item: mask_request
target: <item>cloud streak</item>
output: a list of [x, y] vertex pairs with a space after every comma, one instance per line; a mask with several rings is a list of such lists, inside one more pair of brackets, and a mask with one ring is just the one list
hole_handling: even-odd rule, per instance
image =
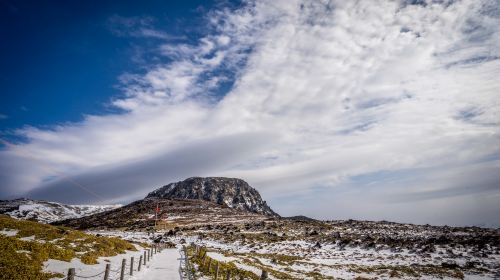
[[29, 192], [27, 196], [42, 199], [64, 200], [72, 203], [91, 202], [97, 200], [91, 193], [97, 193], [100, 197], [101, 203], [107, 203], [111, 201], [125, 201], [142, 196], [144, 191], [154, 186], [160, 186], [168, 182], [181, 180], [188, 177], [203, 175], [207, 175], [220, 169], [230, 167], [231, 162], [243, 160], [255, 152], [259, 152], [265, 148], [269, 139], [276, 135], [261, 133], [243, 133], [236, 135], [230, 135], [191, 142], [169, 152], [140, 160], [102, 166], [91, 168], [82, 173], [72, 176], [72, 180], [88, 188], [90, 192], [82, 191], [82, 189], [63, 178], [51, 181]]
[[109, 30], [115, 35], [121, 37], [125, 37], [148, 38], [166, 40], [174, 40], [185, 39], [185, 37], [175, 36], [166, 33], [158, 29], [154, 28], [155, 18], [146, 16], [140, 17], [139, 16], [133, 17], [125, 17], [117, 15], [113, 15], [107, 20], [106, 25]]
[[[339, 205], [324, 205], [311, 215], [320, 217], [345, 217], [349, 208], [353, 216], [436, 223], [474, 224], [478, 213], [490, 213], [484, 223], [500, 223], [492, 214], [498, 210], [491, 201], [463, 219], [458, 219], [452, 210], [462, 206], [448, 203], [451, 198], [469, 206], [486, 191], [498, 197], [498, 173], [500, 100], [498, 96], [500, 64], [500, 12], [493, 1], [463, 1], [438, 3], [429, 0], [426, 5], [413, 5], [405, 1], [308, 2], [296, 1], [248, 1], [239, 9], [219, 8], [207, 14], [208, 32], [194, 44], [162, 42], [157, 51], [170, 59], [170, 63], [153, 65], [146, 74], [122, 76], [124, 96], [112, 99], [112, 105], [125, 111], [122, 115], [87, 116], [82, 123], [63, 124], [47, 129], [28, 127], [16, 132], [29, 141], [1, 150], [0, 178], [6, 182], [5, 197], [27, 194], [67, 201], [77, 194], [64, 196], [65, 183], [51, 173], [43, 171], [40, 166], [48, 166], [102, 192], [110, 202], [135, 199], [157, 186], [191, 175], [225, 175], [243, 178], [259, 189], [281, 214], [310, 213], [309, 206], [296, 206], [311, 199], [335, 198]], [[389, 200], [406, 201], [416, 207], [431, 205], [445, 214], [438, 219], [406, 209], [405, 205], [371, 198], [374, 192], [388, 196]], [[375, 190], [357, 192], [356, 196], [346, 195], [358, 189], [352, 180], [360, 176], [377, 185]], [[380, 171], [398, 175], [397, 184], [376, 184]], [[464, 172], [482, 179], [465, 185], [459, 179]], [[353, 209], [345, 204], [364, 201], [366, 206]], [[432, 182], [440, 188], [429, 189], [429, 174], [435, 177]], [[132, 29], [151, 24], [147, 23], [132, 23]], [[404, 182], [411, 179], [411, 189]], [[28, 161], [23, 153], [31, 154]]]

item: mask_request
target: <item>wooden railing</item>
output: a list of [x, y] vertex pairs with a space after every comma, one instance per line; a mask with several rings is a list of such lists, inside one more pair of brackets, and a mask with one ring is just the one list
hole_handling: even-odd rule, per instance
[[136, 259], [137, 256], [131, 256], [128, 264], [127, 259], [123, 259], [120, 267], [116, 269], [112, 269], [111, 264], [106, 264], [104, 270], [96, 274], [92, 275], [80, 275], [75, 273], [75, 268], [69, 268], [66, 277], [61, 280], [91, 279], [116, 280], [125, 280], [133, 276], [134, 272], [138, 272], [151, 261], [154, 255], [161, 252], [161, 250], [165, 248], [165, 244], [161, 244], [157, 245], [153, 245], [150, 249], [145, 249]]

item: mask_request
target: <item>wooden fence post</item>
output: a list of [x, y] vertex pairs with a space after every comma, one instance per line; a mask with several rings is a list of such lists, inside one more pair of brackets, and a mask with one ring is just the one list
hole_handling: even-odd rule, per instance
[[67, 280], [74, 280], [75, 274], [75, 268], [69, 268], [68, 271], [67, 276]]
[[267, 271], [263, 270], [262, 271], [261, 278], [259, 279], [263, 280], [267, 280], [268, 279], [268, 275]]
[[188, 277], [188, 280], [193, 278], [191, 276], [191, 272], [189, 258], [187, 251], [187, 248], [185, 247], [183, 247], [184, 251], [185, 259], [186, 272]]
[[120, 280], [124, 280], [125, 269], [126, 265], [126, 259], [122, 259], [122, 262], [120, 274]]
[[141, 269], [142, 260], [143, 256], [141, 255], [139, 260], [138, 267], [138, 271], [142, 270]]
[[231, 274], [230, 270], [227, 270], [226, 275], [226, 280], [230, 280]]
[[104, 280], [108, 280], [109, 276], [110, 269], [110, 265], [109, 263], [107, 264], [106, 265], [104, 277]]
[[207, 264], [208, 269], [208, 273], [210, 273], [211, 263], [211, 258], [209, 258], [208, 261], [208, 266]]
[[215, 279], [217, 280], [219, 275], [219, 264], [217, 261], [215, 268]]
[[146, 254], [147, 259], [148, 263], [150, 260], [150, 251], [148, 248]]
[[131, 257], [130, 264], [130, 268], [129, 275], [132, 276], [133, 274], [134, 257]]

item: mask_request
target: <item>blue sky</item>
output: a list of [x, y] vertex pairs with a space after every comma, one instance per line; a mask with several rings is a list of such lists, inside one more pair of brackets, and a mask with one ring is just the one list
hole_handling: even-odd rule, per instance
[[73, 203], [126, 203], [140, 198], [157, 187], [192, 176], [222, 176], [242, 178], [258, 189], [274, 210], [285, 216], [302, 214], [321, 219], [361, 219], [459, 225], [500, 225], [500, 121], [500, 79], [500, 9], [495, 0], [421, 1], [313, 1], [291, 0], [273, 1], [248, 0], [240, 2], [149, 1], [145, 3], [119, 1], [94, 3], [66, 1], [47, 4], [1, 2], [1, 76], [0, 135], [13, 143], [4, 145], [0, 151], [1, 198], [29, 197]]
[[[0, 34], [2, 41], [0, 48], [0, 69], [1, 89], [0, 112], [4, 117], [0, 122], [0, 130], [4, 132], [26, 125], [45, 126], [63, 122], [71, 122], [82, 121], [82, 114], [103, 114], [117, 110], [106, 105], [113, 96], [120, 95], [119, 76], [125, 73], [143, 73], [151, 63], [169, 59], [150, 52], [161, 41], [190, 41], [197, 38], [204, 28], [201, 23], [206, 11], [213, 7], [214, 3], [206, 1], [149, 1], [142, 3], [131, 1], [52, 1], [43, 3], [38, 1], [1, 1]], [[134, 25], [127, 28], [151, 28], [169, 34], [169, 38], [162, 38], [129, 34], [133, 30], [126, 30], [126, 21]]]

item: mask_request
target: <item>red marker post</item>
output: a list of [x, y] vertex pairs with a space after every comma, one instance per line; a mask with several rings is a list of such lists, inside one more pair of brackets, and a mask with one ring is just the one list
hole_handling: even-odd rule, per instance
[[158, 215], [160, 211], [159, 204], [157, 203], [155, 210], [155, 225], [154, 227], [156, 231], [156, 229]]

